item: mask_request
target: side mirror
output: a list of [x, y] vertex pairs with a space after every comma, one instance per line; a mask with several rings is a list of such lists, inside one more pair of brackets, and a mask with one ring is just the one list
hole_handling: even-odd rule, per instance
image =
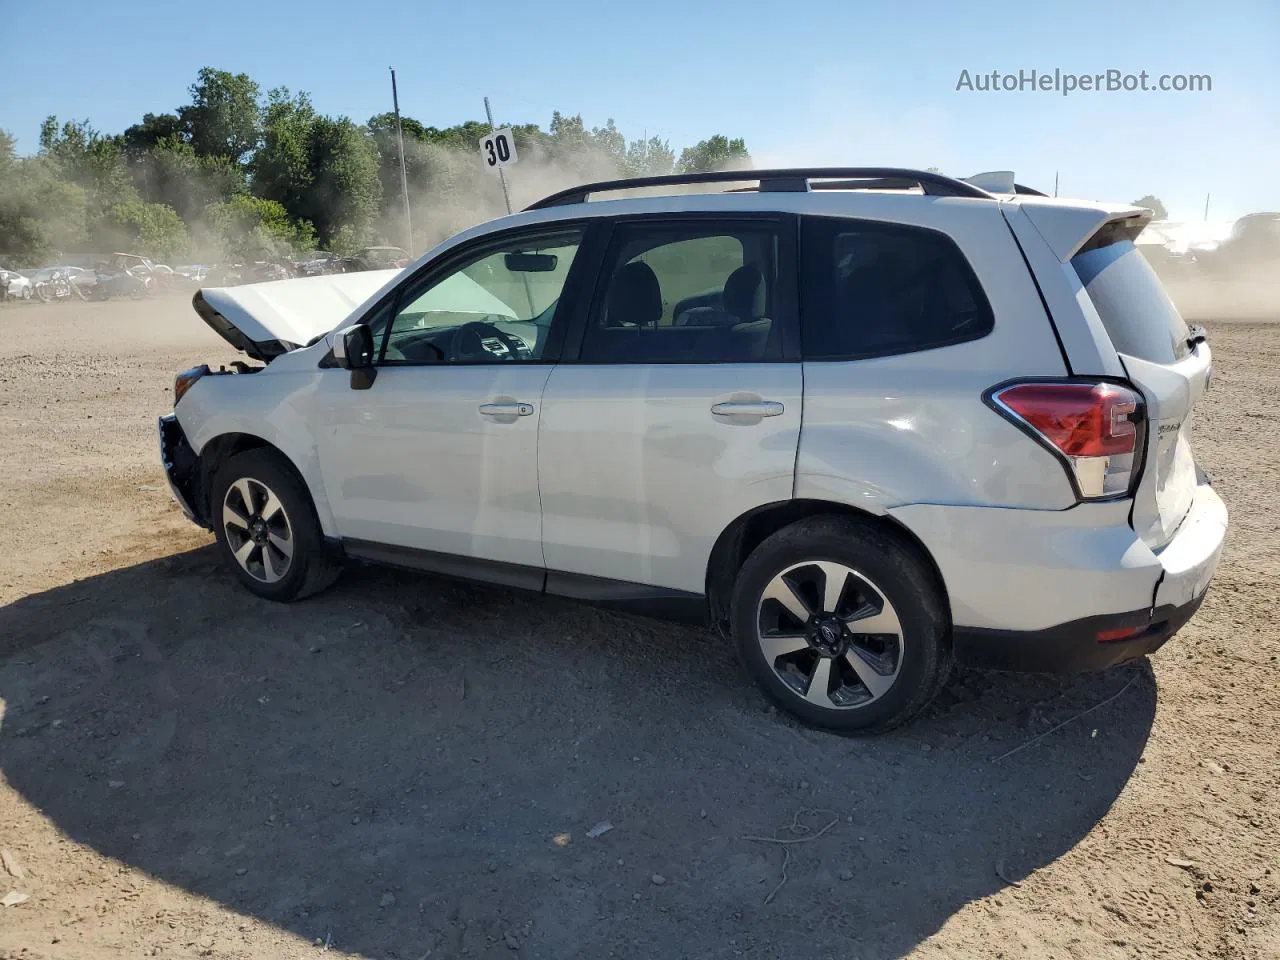
[[334, 337], [332, 346], [334, 358], [339, 366], [351, 371], [351, 389], [367, 389], [372, 386], [377, 372], [374, 363], [375, 350], [372, 330], [366, 324], [356, 324], [337, 331]]

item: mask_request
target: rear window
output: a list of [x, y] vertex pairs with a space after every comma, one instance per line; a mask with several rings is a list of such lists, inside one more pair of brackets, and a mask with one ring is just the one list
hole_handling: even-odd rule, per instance
[[805, 218], [802, 235], [803, 349], [805, 360], [851, 360], [921, 351], [985, 337], [993, 328], [993, 313], [976, 277], [957, 245], [943, 233], [916, 227], [825, 218]]
[[1188, 328], [1147, 260], [1130, 240], [1121, 240], [1077, 255], [1071, 262], [1103, 322], [1117, 352], [1155, 363], [1170, 364], [1189, 354]]

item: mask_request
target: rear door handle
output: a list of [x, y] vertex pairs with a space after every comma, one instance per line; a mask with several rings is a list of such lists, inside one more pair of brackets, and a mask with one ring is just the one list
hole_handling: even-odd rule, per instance
[[759, 401], [727, 401], [714, 404], [710, 409], [713, 415], [724, 416], [772, 417], [782, 415], [785, 410], [783, 402], [761, 400]]
[[534, 407], [531, 403], [517, 402], [502, 402], [498, 403], [483, 403], [478, 408], [481, 415], [485, 416], [500, 417], [531, 416], [534, 412]]

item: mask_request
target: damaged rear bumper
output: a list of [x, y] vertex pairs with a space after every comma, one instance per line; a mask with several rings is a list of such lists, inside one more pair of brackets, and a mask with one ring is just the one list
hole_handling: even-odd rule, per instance
[[157, 429], [161, 460], [171, 493], [183, 512], [193, 523], [208, 529], [209, 523], [202, 513], [196, 509], [197, 499], [199, 459], [191, 447], [175, 415], [169, 414], [158, 418]]

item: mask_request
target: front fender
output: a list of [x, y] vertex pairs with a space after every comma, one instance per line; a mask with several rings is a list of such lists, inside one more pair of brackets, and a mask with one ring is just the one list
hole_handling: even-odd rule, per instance
[[311, 428], [307, 400], [315, 391], [320, 371], [263, 372], [257, 374], [209, 375], [200, 379], [185, 394], [174, 411], [194, 451], [200, 455], [209, 443], [221, 435], [240, 434], [257, 438], [280, 451], [294, 466], [308, 488], [324, 536], [337, 536], [332, 509], [324, 487], [315, 439]]

